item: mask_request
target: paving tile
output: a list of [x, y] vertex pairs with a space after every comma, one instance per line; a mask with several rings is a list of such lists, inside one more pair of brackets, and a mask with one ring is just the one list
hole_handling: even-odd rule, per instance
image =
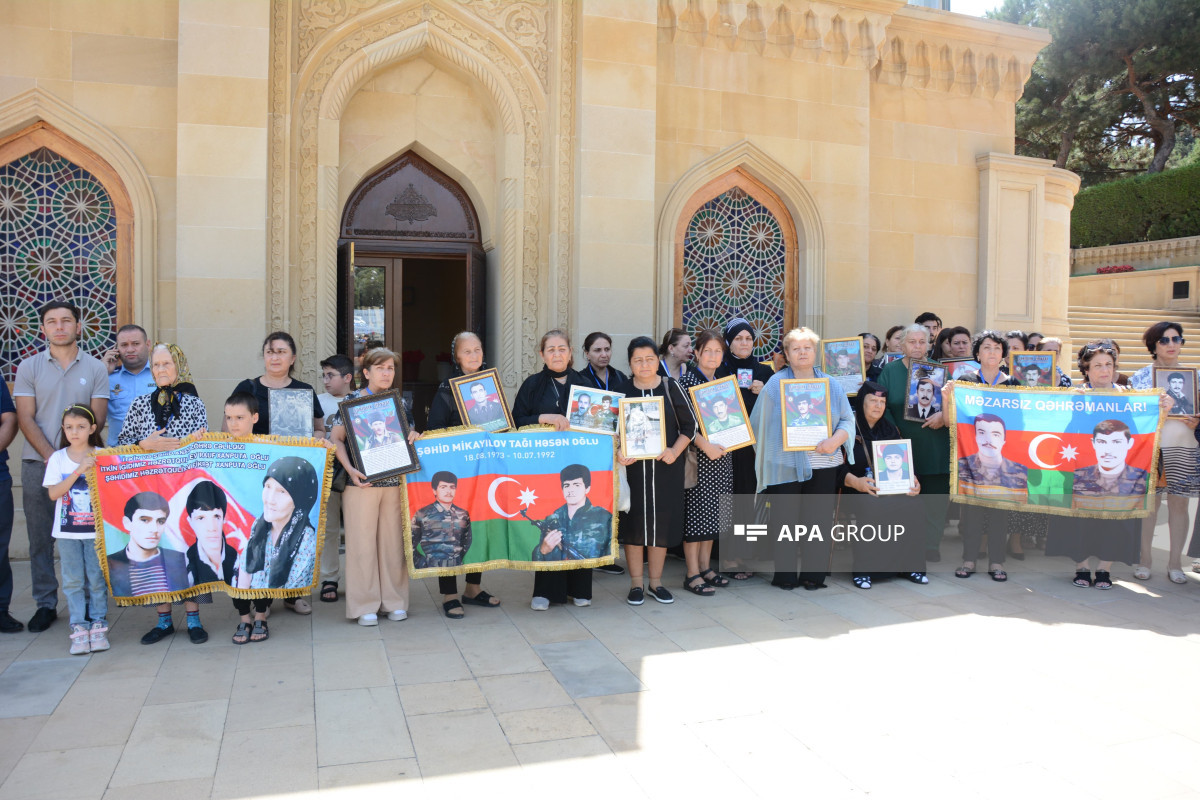
[[399, 687], [399, 693], [405, 716], [409, 717], [425, 714], [485, 708], [488, 704], [477, 682], [472, 680], [406, 685]]
[[516, 766], [518, 763], [494, 715], [489, 710], [471, 710], [419, 716], [407, 721], [423, 778]]
[[[227, 710], [227, 700], [212, 700], [186, 703], [144, 706], [133, 728], [127, 744], [111, 780], [111, 786], [128, 786], [149, 783], [212, 777], [216, 768]], [[146, 765], [155, 765], [149, 770]]]
[[492, 710], [497, 713], [572, 704], [572, 700], [553, 675], [547, 671], [484, 677], [478, 679], [478, 683]]
[[313, 688], [313, 667], [310, 654], [307, 660], [274, 661], [246, 664], [246, 653], [239, 656], [239, 665], [234, 674], [225, 727], [226, 731], [258, 730], [282, 727], [292, 727], [314, 724]]
[[226, 734], [221, 744], [221, 751], [212, 785], [212, 799], [219, 800], [309, 791], [318, 789], [316, 750], [316, 731], [312, 725], [274, 729], [267, 736], [259, 731], [246, 731]]
[[4, 687], [5, 700], [0, 706], [0, 717], [23, 717], [49, 715], [53, 712], [85, 666], [90, 656], [71, 657], [23, 661], [15, 661], [0, 674], [0, 686]]
[[458, 652], [409, 654], [402, 649], [389, 647], [386, 651], [391, 673], [397, 685], [407, 685], [429, 683], [443, 681], [472, 679], [473, 675], [464, 658]]
[[172, 650], [166, 656], [145, 700], [146, 705], [207, 700], [228, 699], [232, 690], [234, 673], [238, 660], [238, 652], [230, 648], [195, 648], [191, 650]]
[[490, 625], [482, 629], [457, 632], [452, 631], [465, 661], [475, 677], [542, 671], [545, 667], [532, 647], [527, 643], [514, 626]]
[[571, 697], [576, 698], [620, 694], [639, 691], [645, 687], [612, 652], [598, 642], [592, 641], [545, 644], [535, 648], [541, 659]]
[[413, 747], [396, 687], [391, 686], [316, 692], [317, 757], [315, 763], [321, 767], [334, 765], [407, 758], [414, 756]]
[[123, 787], [110, 787], [103, 796], [103, 800], [163, 800], [167, 797], [171, 800], [209, 800], [212, 794], [213, 779], [203, 778]]
[[[525, 744], [514, 744], [513, 750], [522, 766], [547, 763], [554, 764], [568, 762], [562, 765], [568, 770], [585, 769], [595, 769], [597, 764], [578, 764], [575, 759], [604, 759], [610, 762], [614, 752], [600, 735], [589, 735], [563, 740], [537, 742]], [[606, 765], [604, 769], [604, 784], [606, 793], [614, 787], [609, 784], [610, 768]]]
[[33, 717], [0, 718], [0, 784], [2, 784], [16, 764], [25, 753], [31, 742], [35, 741], [49, 717], [44, 715]]
[[510, 745], [516, 745], [550, 741], [560, 741], [581, 737], [596, 735], [596, 731], [581, 711], [574, 705], [509, 712], [496, 715]]
[[314, 645], [314, 673], [315, 687], [318, 691], [394, 685], [394, 681], [382, 641], [327, 643]]
[[[411, 796], [412, 784], [419, 784], [421, 777], [416, 758], [374, 761], [369, 761], [320, 767], [318, 771], [319, 790], [324, 791], [334, 789], [367, 786], [375, 793], [379, 793], [383, 796], [392, 796], [391, 792], [404, 792], [405, 799]], [[393, 786], [389, 784], [404, 782], [404, 786]]]
[[0, 788], [0, 800], [24, 800], [36, 798], [49, 800], [101, 798], [122, 753], [122, 748], [118, 746], [68, 749], [28, 753], [20, 759]]
[[81, 678], [76, 681], [29, 747], [30, 751], [44, 751], [106, 745], [124, 745], [128, 739], [150, 688], [148, 680], [140, 678], [93, 679]]

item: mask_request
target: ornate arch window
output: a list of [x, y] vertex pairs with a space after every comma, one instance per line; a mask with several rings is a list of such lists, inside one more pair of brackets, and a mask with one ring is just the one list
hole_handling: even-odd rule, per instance
[[114, 343], [117, 327], [130, 319], [131, 305], [132, 206], [121, 180], [103, 158], [41, 121], [0, 142], [0, 358], [5, 380], [13, 381], [18, 362], [43, 348], [37, 308], [53, 299], [69, 299], [80, 308], [83, 325], [81, 347], [98, 357]]
[[794, 223], [785, 206], [772, 191], [741, 169], [735, 169], [700, 189], [684, 209], [676, 236], [676, 281], [675, 320], [694, 336], [705, 328], [722, 328], [731, 317], [745, 317], [755, 329], [755, 356], [765, 357], [775, 348], [784, 332], [797, 324], [797, 243]]

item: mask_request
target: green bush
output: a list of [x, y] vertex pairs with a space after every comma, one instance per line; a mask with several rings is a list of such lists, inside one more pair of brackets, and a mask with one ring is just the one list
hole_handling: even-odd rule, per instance
[[1200, 162], [1152, 175], [1142, 175], [1090, 187], [1081, 191], [1076, 198], [1071, 220], [1071, 247], [1096, 247], [1200, 235]]

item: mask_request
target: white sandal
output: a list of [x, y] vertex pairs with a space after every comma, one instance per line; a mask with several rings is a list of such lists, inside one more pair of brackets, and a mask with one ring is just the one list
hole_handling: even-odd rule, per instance
[[1177, 569], [1168, 571], [1168, 577], [1173, 583], [1180, 584], [1186, 584], [1188, 581], [1183, 571]]
[[1143, 581], [1149, 580], [1151, 576], [1150, 568], [1140, 564], [1135, 564], [1133, 567], [1133, 574], [1136, 579]]

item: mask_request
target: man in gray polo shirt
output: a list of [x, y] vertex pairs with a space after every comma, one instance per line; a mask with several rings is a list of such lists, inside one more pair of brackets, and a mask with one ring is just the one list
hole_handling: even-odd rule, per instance
[[107, 370], [102, 362], [81, 350], [78, 341], [82, 328], [77, 307], [66, 301], [53, 301], [40, 308], [41, 331], [49, 345], [47, 350], [24, 359], [18, 366], [13, 392], [19, 427], [26, 440], [22, 456], [22, 497], [28, 535], [32, 577], [32, 593], [38, 609], [28, 624], [30, 632], [44, 631], [55, 621], [58, 585], [54, 568], [54, 549], [51, 531], [55, 505], [43, 484], [46, 459], [58, 448], [63, 410], [73, 404], [90, 405], [99, 430], [104, 427], [109, 393]]

